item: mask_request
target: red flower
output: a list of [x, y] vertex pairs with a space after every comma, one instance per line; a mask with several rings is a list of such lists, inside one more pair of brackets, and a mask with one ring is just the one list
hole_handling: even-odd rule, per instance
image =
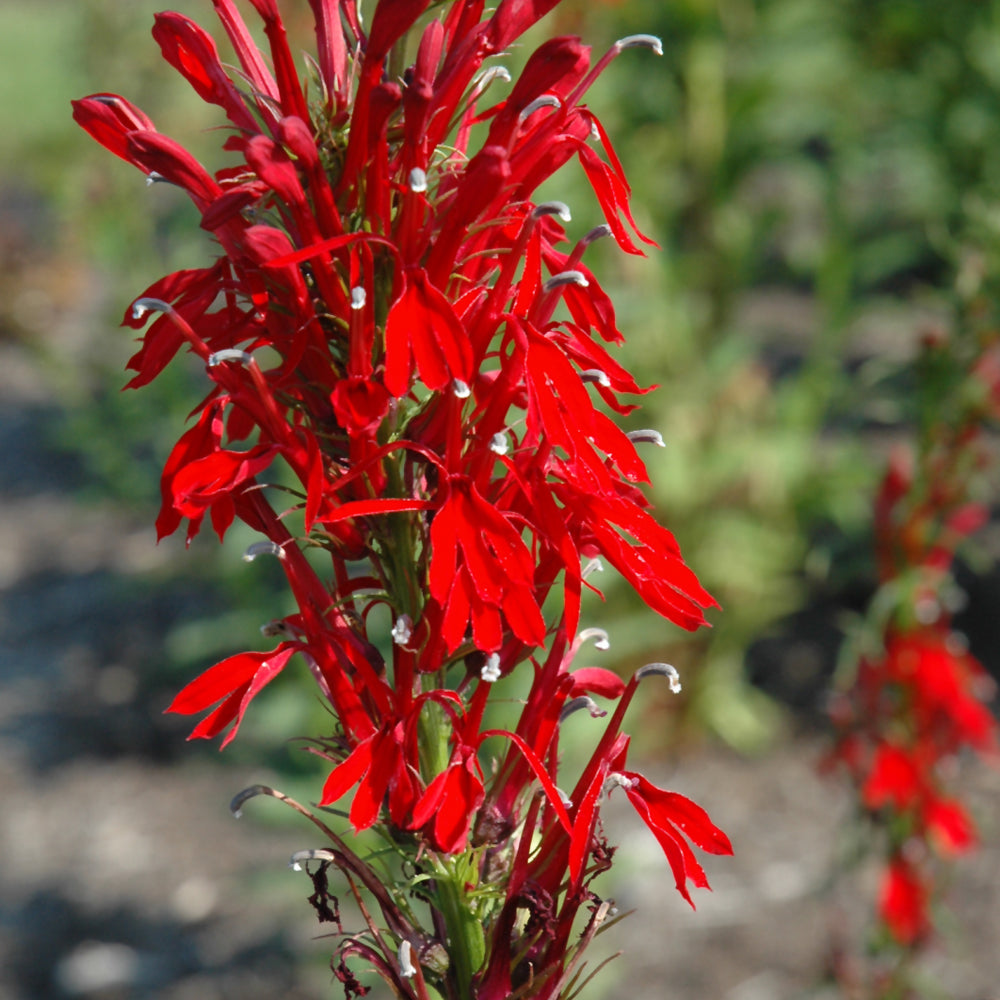
[[[176, 359], [203, 365], [207, 391], [163, 468], [158, 535], [168, 536], [186, 522], [189, 541], [208, 514], [220, 540], [239, 518], [277, 555], [299, 607], [274, 629], [287, 638], [273, 653], [240, 653], [215, 665], [181, 691], [170, 710], [208, 713], [192, 735], [233, 737], [250, 700], [300, 651], [337, 722], [313, 747], [333, 764], [319, 800], [325, 807], [353, 792], [349, 818], [356, 831], [380, 824], [401, 850], [465, 855], [469, 865], [512, 865], [494, 898], [505, 901], [492, 923], [489, 971], [459, 961], [438, 975], [442, 996], [507, 995], [542, 968], [536, 996], [556, 996], [570, 950], [569, 935], [594, 875], [611, 863], [599, 826], [600, 797], [617, 781], [663, 847], [681, 895], [708, 882], [689, 845], [729, 854], [730, 843], [695, 803], [624, 768], [628, 743], [620, 724], [638, 685], [592, 665], [573, 670], [586, 559], [603, 555], [656, 611], [688, 630], [698, 628], [714, 601], [683, 561], [675, 537], [655, 521], [637, 485], [648, 479], [634, 439], [616, 423], [643, 390], [603, 345], [621, 341], [612, 303], [582, 259], [593, 240], [609, 234], [625, 252], [640, 253], [624, 171], [600, 123], [580, 101], [607, 64], [632, 45], [659, 46], [648, 35], [622, 40], [592, 66], [589, 49], [576, 38], [553, 38], [532, 55], [505, 98], [496, 94], [506, 73], [486, 64], [556, 5], [557, 0], [501, 0], [488, 16], [481, 0], [436, 5], [421, 34], [413, 66], [399, 66], [400, 42], [429, 9], [428, 0], [378, 0], [366, 30], [357, 3], [312, 0], [318, 54], [306, 89], [275, 1], [254, 0], [270, 53], [262, 54], [232, 0], [213, 1], [241, 68], [229, 71], [209, 35], [179, 13], [157, 14], [154, 34], [166, 58], [233, 126], [224, 144], [231, 160], [213, 174], [124, 99], [97, 94], [73, 105], [78, 122], [120, 158], [187, 191], [224, 254], [212, 267], [179, 272], [152, 285], [125, 318], [135, 331], [155, 312], [130, 363], [138, 388]], [[595, 697], [619, 703], [568, 803], [557, 782], [562, 714], [582, 705], [600, 717]], [[574, 246], [564, 247], [569, 209], [559, 202], [533, 203], [538, 186], [574, 157], [593, 187], [605, 221]], [[489, 693], [513, 671], [533, 672], [520, 718], [510, 731], [482, 728]], [[395, 937], [415, 946], [420, 937], [358, 861], [344, 861], [376, 895]], [[378, 953], [384, 939], [374, 932], [370, 946], [353, 937], [340, 953], [365, 954], [395, 986], [395, 958]], [[464, 933], [443, 907], [428, 934], [452, 944]], [[507, 741], [495, 771], [485, 766], [485, 740]], [[390, 609], [393, 644], [379, 630], [386, 610]], [[532, 914], [517, 948], [518, 911]]]
[[927, 889], [916, 869], [901, 857], [897, 856], [891, 862], [884, 876], [880, 893], [879, 908], [882, 919], [892, 935], [900, 944], [911, 946], [927, 934], [930, 928]]

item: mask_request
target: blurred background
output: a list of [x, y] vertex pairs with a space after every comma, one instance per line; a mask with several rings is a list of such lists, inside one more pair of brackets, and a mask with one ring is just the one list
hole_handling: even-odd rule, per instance
[[[628, 343], [620, 360], [660, 391], [644, 398], [639, 425], [659, 428], [668, 446], [647, 453], [657, 511], [724, 610], [705, 634], [680, 635], [610, 582], [607, 603], [585, 607], [586, 621], [612, 632], [611, 663], [627, 673], [651, 659], [676, 663], [685, 681], [682, 699], [654, 691], [631, 722], [650, 776], [694, 797], [732, 837], [738, 856], [708, 864], [715, 891], [693, 915], [675, 895], [654, 841], [614, 815], [608, 832], [623, 842], [609, 895], [640, 911], [607, 947], [627, 950], [595, 983], [591, 995], [687, 1000], [778, 1000], [839, 995], [824, 983], [832, 950], [863, 946], [873, 872], [843, 863], [851, 803], [838, 781], [815, 772], [825, 746], [824, 701], [847, 634], [875, 591], [870, 509], [889, 448], [911, 432], [912, 363], [922, 336], [954, 333], [957, 303], [1000, 272], [1000, 2], [902, 0], [568, 0], [535, 34], [581, 33], [599, 53], [624, 34], [653, 33], [664, 39], [664, 58], [629, 50], [613, 63], [589, 97], [627, 167], [637, 221], [662, 247], [642, 260], [596, 244], [590, 263], [614, 298]], [[181, 370], [136, 393], [121, 393], [132, 338], [117, 327], [127, 302], [167, 271], [207, 264], [214, 250], [181, 192], [155, 184], [90, 141], [71, 121], [69, 99], [104, 90], [124, 95], [215, 168], [218, 120], [162, 61], [148, 32], [159, 4], [140, 0], [0, 0], [0, 844], [0, 998], [315, 999], [339, 994], [305, 899], [310, 887], [284, 868], [288, 854], [311, 843], [309, 831], [264, 801], [236, 825], [226, 809], [232, 793], [262, 779], [309, 801], [320, 772], [286, 736], [317, 731], [324, 717], [308, 689], [284, 675], [259, 699], [231, 749], [184, 743], [189, 721], [162, 715], [175, 690], [209, 663], [257, 641], [257, 625], [289, 610], [275, 568], [240, 561], [245, 538], [154, 541], [160, 467], [198, 393]], [[977, 807], [984, 848], [957, 867], [949, 939], [925, 961], [946, 997], [987, 1000], [1000, 976], [992, 926], [1000, 896], [999, 775], [973, 767], [960, 780]], [[999, 528], [992, 524], [959, 574], [969, 600], [957, 623], [986, 667], [1000, 671]], [[546, 193], [571, 204], [578, 236], [601, 219], [582, 177], [570, 167]], [[172, 4], [216, 32], [208, 0]], [[305, 0], [287, 0], [291, 20], [308, 21]]]

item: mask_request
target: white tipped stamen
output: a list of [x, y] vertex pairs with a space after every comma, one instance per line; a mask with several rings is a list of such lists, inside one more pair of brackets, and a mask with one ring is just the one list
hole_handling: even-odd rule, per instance
[[581, 572], [581, 578], [585, 580], [590, 576], [597, 572], [604, 572], [604, 565], [600, 558], [595, 557], [595, 558], [589, 560], [583, 568]]
[[606, 779], [602, 790], [605, 794], [609, 794], [616, 787], [620, 787], [627, 790], [635, 787], [639, 783], [637, 778], [629, 778], [623, 774], [615, 772], [611, 772]]
[[581, 372], [581, 377], [584, 382], [589, 383], [596, 383], [607, 389], [612, 385], [610, 379], [604, 371], [599, 369], [588, 369]]
[[272, 555], [280, 559], [285, 559], [285, 554], [284, 549], [275, 542], [269, 540], [265, 540], [254, 543], [247, 548], [242, 557], [244, 561], [249, 563], [263, 555]]
[[591, 627], [581, 631], [578, 636], [578, 641], [582, 643], [590, 639], [595, 639], [594, 647], [599, 650], [606, 650], [610, 648], [610, 642], [608, 633], [604, 629], [596, 627]]
[[482, 681], [489, 683], [494, 683], [501, 678], [500, 659], [498, 653], [492, 653], [488, 655], [486, 663], [481, 669], [480, 674]]
[[144, 297], [138, 299], [133, 303], [132, 312], [133, 319], [138, 320], [142, 320], [149, 312], [162, 312], [167, 313], [173, 311], [173, 307], [168, 303], [160, 299]]
[[273, 620], [260, 626], [260, 631], [263, 636], [269, 638], [280, 637], [288, 637], [292, 635], [292, 631], [287, 623], [282, 620]]
[[401, 978], [410, 978], [416, 975], [416, 969], [412, 963], [411, 959], [412, 949], [410, 942], [404, 939], [400, 944], [398, 952], [399, 970]]
[[492, 83], [495, 79], [500, 79], [506, 82], [511, 82], [511, 74], [504, 66], [498, 65], [489, 68], [484, 71], [476, 82], [474, 91], [477, 96], [481, 95]]
[[214, 367], [226, 361], [237, 361], [244, 365], [249, 365], [253, 360], [252, 354], [238, 349], [229, 348], [220, 350], [209, 355], [207, 362], [208, 367]]
[[461, 399], [468, 398], [471, 394], [471, 389], [467, 383], [459, 379], [454, 379], [452, 383], [452, 389], [455, 396]]
[[167, 182], [165, 177], [161, 174], [155, 171], [151, 171], [147, 174], [145, 182], [147, 186], [151, 186], [156, 183], [161, 182]]
[[613, 47], [619, 52], [626, 49], [636, 47], [643, 47], [651, 49], [657, 56], [663, 56], [662, 40], [658, 37], [650, 34], [636, 34], [619, 39]]
[[408, 184], [412, 192], [417, 193], [421, 193], [426, 191], [428, 186], [426, 172], [420, 168], [413, 168], [410, 172], [408, 178]]
[[533, 218], [537, 219], [545, 215], [556, 215], [564, 222], [568, 222], [572, 221], [571, 213], [569, 207], [564, 203], [560, 201], [550, 201], [539, 204], [533, 209], [531, 214]]
[[407, 614], [402, 614], [397, 619], [391, 631], [393, 641], [396, 645], [405, 646], [410, 640], [412, 636], [413, 624], [412, 620]]
[[529, 117], [537, 111], [543, 108], [559, 108], [562, 104], [555, 95], [542, 95], [529, 103], [520, 113], [518, 119], [519, 124], [523, 124]]
[[557, 288], [568, 285], [576, 285], [580, 287], [589, 287], [589, 282], [586, 277], [581, 271], [575, 270], [568, 270], [552, 276], [543, 283], [543, 291], [549, 292]]
[[585, 247], [599, 239], [608, 237], [612, 235], [612, 228], [606, 223], [602, 223], [589, 231], [581, 240], [581, 244]]
[[636, 680], [639, 681], [650, 675], [664, 676], [668, 678], [671, 692], [675, 694], [680, 693], [682, 689], [679, 674], [675, 667], [670, 664], [659, 662], [644, 665], [634, 675]]
[[305, 862], [316, 860], [321, 861], [329, 861], [336, 862], [337, 856], [332, 850], [321, 848], [319, 849], [308, 849], [295, 852], [291, 857], [289, 863], [289, 868], [295, 871], [301, 871]]
[[557, 792], [561, 802], [567, 809], [572, 808], [573, 804], [572, 800], [569, 797], [562, 789], [556, 786], [556, 792]]
[[497, 455], [505, 455], [509, 450], [509, 444], [506, 434], [499, 432], [492, 436], [489, 449]]
[[351, 310], [358, 311], [363, 309], [367, 300], [367, 294], [365, 288], [360, 286], [356, 286], [351, 289]]
[[665, 443], [661, 433], [653, 429], [640, 429], [628, 432], [626, 436], [634, 443], [651, 443], [659, 447], [665, 447]]
[[587, 708], [592, 718], [599, 718], [607, 716], [607, 711], [601, 709], [593, 699], [584, 695], [572, 699], [565, 704], [560, 714], [559, 720], [561, 725], [570, 715], [581, 709]]
[[595, 142], [601, 142], [601, 135], [600, 131], [592, 121], [590, 131], [590, 139]]

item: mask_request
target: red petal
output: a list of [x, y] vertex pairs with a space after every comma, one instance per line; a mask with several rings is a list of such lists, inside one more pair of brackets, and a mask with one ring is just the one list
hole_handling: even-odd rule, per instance
[[371, 761], [372, 738], [359, 743], [345, 760], [334, 769], [324, 784], [319, 803], [322, 806], [330, 805], [337, 801], [353, 787], [367, 771]]

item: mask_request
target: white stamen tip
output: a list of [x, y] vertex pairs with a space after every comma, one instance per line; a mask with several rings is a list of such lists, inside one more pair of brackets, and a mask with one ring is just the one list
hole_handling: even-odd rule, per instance
[[158, 182], [166, 182], [166, 178], [161, 174], [155, 171], [150, 171], [146, 178], [145, 182], [148, 187]]
[[360, 286], [356, 286], [351, 289], [351, 310], [358, 311], [363, 309], [367, 300], [367, 294], [365, 288]]
[[486, 664], [482, 667], [480, 673], [482, 680], [488, 683], [495, 683], [501, 677], [500, 660], [498, 653], [491, 653], [487, 658]]
[[670, 664], [659, 662], [644, 665], [635, 673], [635, 678], [638, 682], [650, 675], [664, 676], [668, 678], [670, 689], [672, 693], [677, 694], [681, 692], [682, 688], [679, 674], [675, 667]]
[[294, 861], [290, 862], [288, 867], [293, 871], [297, 872], [301, 872], [303, 869], [301, 863]]
[[615, 772], [611, 772], [605, 781], [603, 791], [608, 794], [615, 787], [620, 787], [626, 789], [632, 789], [639, 783], [637, 778], [630, 778], [623, 774]]
[[244, 365], [249, 365], [253, 359], [250, 353], [238, 349], [228, 348], [210, 354], [207, 363], [208, 367], [214, 367], [226, 361], [238, 361]]
[[412, 636], [413, 623], [411, 618], [407, 614], [402, 614], [397, 619], [391, 631], [393, 641], [396, 645], [405, 646], [409, 641]]
[[138, 320], [142, 320], [149, 312], [170, 312], [174, 309], [170, 304], [160, 299], [144, 297], [138, 299], [133, 303], [132, 312], [133, 319]]
[[584, 382], [591, 383], [595, 382], [603, 387], [608, 388], [612, 385], [610, 379], [604, 371], [599, 369], [588, 369], [581, 372], [581, 377]]
[[568, 270], [554, 275], [548, 279], [543, 284], [543, 291], [548, 292], [560, 287], [568, 285], [575, 285], [581, 287], [589, 287], [589, 282], [585, 275], [580, 271], [576, 270]]
[[572, 808], [573, 804], [572, 800], [569, 797], [562, 789], [557, 786], [556, 790], [559, 796], [561, 802], [567, 809]]
[[601, 718], [606, 716], [607, 712], [599, 707], [595, 701], [588, 696], [584, 695], [570, 700], [564, 706], [560, 714], [559, 720], [561, 725], [571, 715], [580, 709], [587, 708], [592, 718]]
[[562, 104], [555, 95], [542, 95], [529, 103], [520, 113], [518, 119], [519, 123], [523, 124], [529, 117], [537, 111], [543, 108], [559, 108]]
[[585, 248], [587, 246], [599, 239], [608, 237], [612, 235], [612, 229], [607, 223], [603, 223], [591, 229], [582, 239], [581, 242]]
[[509, 445], [507, 437], [504, 433], [498, 432], [492, 436], [489, 449], [497, 455], [505, 455], [509, 450]]
[[237, 809], [232, 811], [232, 817], [238, 820], [242, 818], [243, 814], [242, 809]]
[[605, 629], [593, 627], [582, 630], [579, 634], [578, 641], [581, 643], [594, 638], [594, 647], [599, 650], [606, 650], [610, 648], [610, 643], [608, 634]]
[[468, 398], [471, 394], [471, 390], [468, 384], [462, 380], [458, 379], [453, 379], [452, 388], [455, 396], [461, 399]]
[[243, 561], [250, 563], [262, 555], [272, 555], [280, 559], [285, 559], [285, 552], [283, 548], [275, 542], [268, 540], [258, 542], [254, 543], [247, 548], [242, 557]]
[[511, 82], [512, 77], [507, 68], [501, 65], [490, 67], [483, 72], [478, 80], [477, 85], [480, 90], [485, 89], [494, 79], [501, 79], [507, 82]]
[[416, 975], [416, 969], [412, 963], [411, 959], [412, 949], [410, 942], [404, 939], [400, 944], [398, 952], [398, 956], [400, 975], [403, 978], [410, 978]]
[[539, 218], [545, 215], [556, 215], [563, 221], [569, 223], [572, 219], [570, 209], [565, 203], [558, 201], [550, 201], [539, 204], [535, 207], [531, 213], [534, 218]]
[[661, 433], [653, 429], [642, 429], [632, 431], [627, 433], [627, 437], [634, 443], [651, 443], [659, 447], [665, 447], [665, 443]]
[[595, 558], [589, 560], [582, 570], [581, 575], [582, 579], [586, 579], [595, 572], [604, 572], [604, 565], [600, 558], [595, 557]]
[[408, 178], [408, 183], [411, 191], [415, 193], [421, 193], [426, 191], [428, 186], [426, 172], [420, 168], [413, 168], [410, 172]]
[[282, 620], [273, 620], [260, 626], [260, 632], [265, 637], [271, 638], [281, 636], [288, 636], [293, 633], [286, 622]]
[[658, 37], [650, 34], [636, 34], [619, 39], [615, 44], [615, 48], [619, 51], [629, 48], [638, 47], [643, 47], [651, 49], [656, 55], [663, 56], [662, 40]]

